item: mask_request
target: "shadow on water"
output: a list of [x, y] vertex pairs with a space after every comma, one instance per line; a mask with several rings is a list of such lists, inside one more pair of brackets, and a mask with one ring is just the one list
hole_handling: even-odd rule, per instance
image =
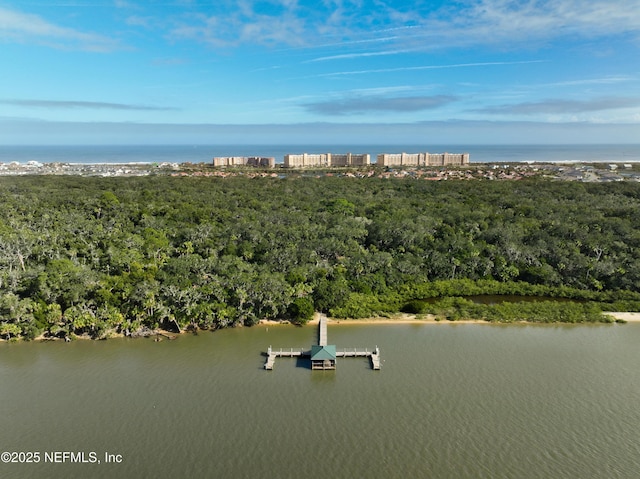
[[[311, 360], [307, 357], [278, 357], [276, 360], [276, 364], [280, 362], [284, 362], [295, 361], [295, 367], [302, 369], [312, 370], [311, 364]], [[264, 351], [260, 353], [262, 360], [258, 369], [264, 370], [265, 369], [264, 365], [269, 354]]]
[[297, 357], [296, 360], [296, 368], [300, 368], [310, 370], [312, 370], [311, 364], [311, 360], [309, 358], [305, 357]]

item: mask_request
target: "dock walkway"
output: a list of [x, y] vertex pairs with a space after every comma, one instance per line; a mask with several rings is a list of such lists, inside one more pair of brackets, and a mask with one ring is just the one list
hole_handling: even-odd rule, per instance
[[327, 346], [327, 318], [324, 314], [320, 316], [319, 325], [319, 334], [318, 345], [321, 346]]

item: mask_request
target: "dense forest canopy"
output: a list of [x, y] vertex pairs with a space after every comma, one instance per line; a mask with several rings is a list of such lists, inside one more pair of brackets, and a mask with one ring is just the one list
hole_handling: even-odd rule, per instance
[[264, 318], [304, 321], [317, 310], [339, 317], [362, 317], [400, 311], [431, 312], [436, 304], [416, 301], [439, 296], [443, 315], [453, 320], [463, 311], [493, 320], [508, 320], [520, 314], [535, 320], [536, 314], [482, 309], [454, 297], [478, 294], [507, 294], [575, 298], [566, 311], [552, 320], [595, 318], [605, 306], [638, 308], [640, 297], [640, 184], [627, 182], [590, 184], [533, 179], [520, 181], [431, 181], [403, 179], [313, 177], [263, 178], [184, 178], [162, 177], [104, 178], [35, 176], [0, 178], [0, 335], [31, 338], [44, 331], [51, 335], [86, 334], [101, 338], [111, 331], [134, 331], [142, 327], [216, 328], [239, 324], [251, 325]]

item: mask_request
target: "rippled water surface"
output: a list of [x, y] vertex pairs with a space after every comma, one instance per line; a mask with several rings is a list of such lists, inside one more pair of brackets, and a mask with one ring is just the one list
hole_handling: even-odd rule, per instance
[[[640, 470], [640, 324], [584, 326], [441, 324], [329, 325], [329, 342], [341, 347], [381, 347], [383, 370], [373, 371], [366, 359], [339, 359], [336, 371], [311, 371], [305, 362], [279, 358], [272, 372], [262, 370], [266, 347], [308, 347], [316, 338], [315, 327], [276, 326], [233, 329], [157, 343], [147, 339], [88, 342], [0, 345], [0, 442], [3, 451], [37, 451], [42, 455], [38, 464], [0, 464], [0, 477], [67, 477], [356, 478], [634, 478]], [[45, 463], [43, 454], [54, 451], [95, 452], [100, 463]], [[105, 463], [104, 453], [123, 456], [120, 463]]]

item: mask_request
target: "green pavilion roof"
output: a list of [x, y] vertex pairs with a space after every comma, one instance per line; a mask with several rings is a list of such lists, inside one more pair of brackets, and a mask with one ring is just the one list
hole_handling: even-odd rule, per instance
[[329, 345], [323, 346], [317, 345], [313, 345], [311, 349], [311, 360], [336, 360], [336, 345]]

